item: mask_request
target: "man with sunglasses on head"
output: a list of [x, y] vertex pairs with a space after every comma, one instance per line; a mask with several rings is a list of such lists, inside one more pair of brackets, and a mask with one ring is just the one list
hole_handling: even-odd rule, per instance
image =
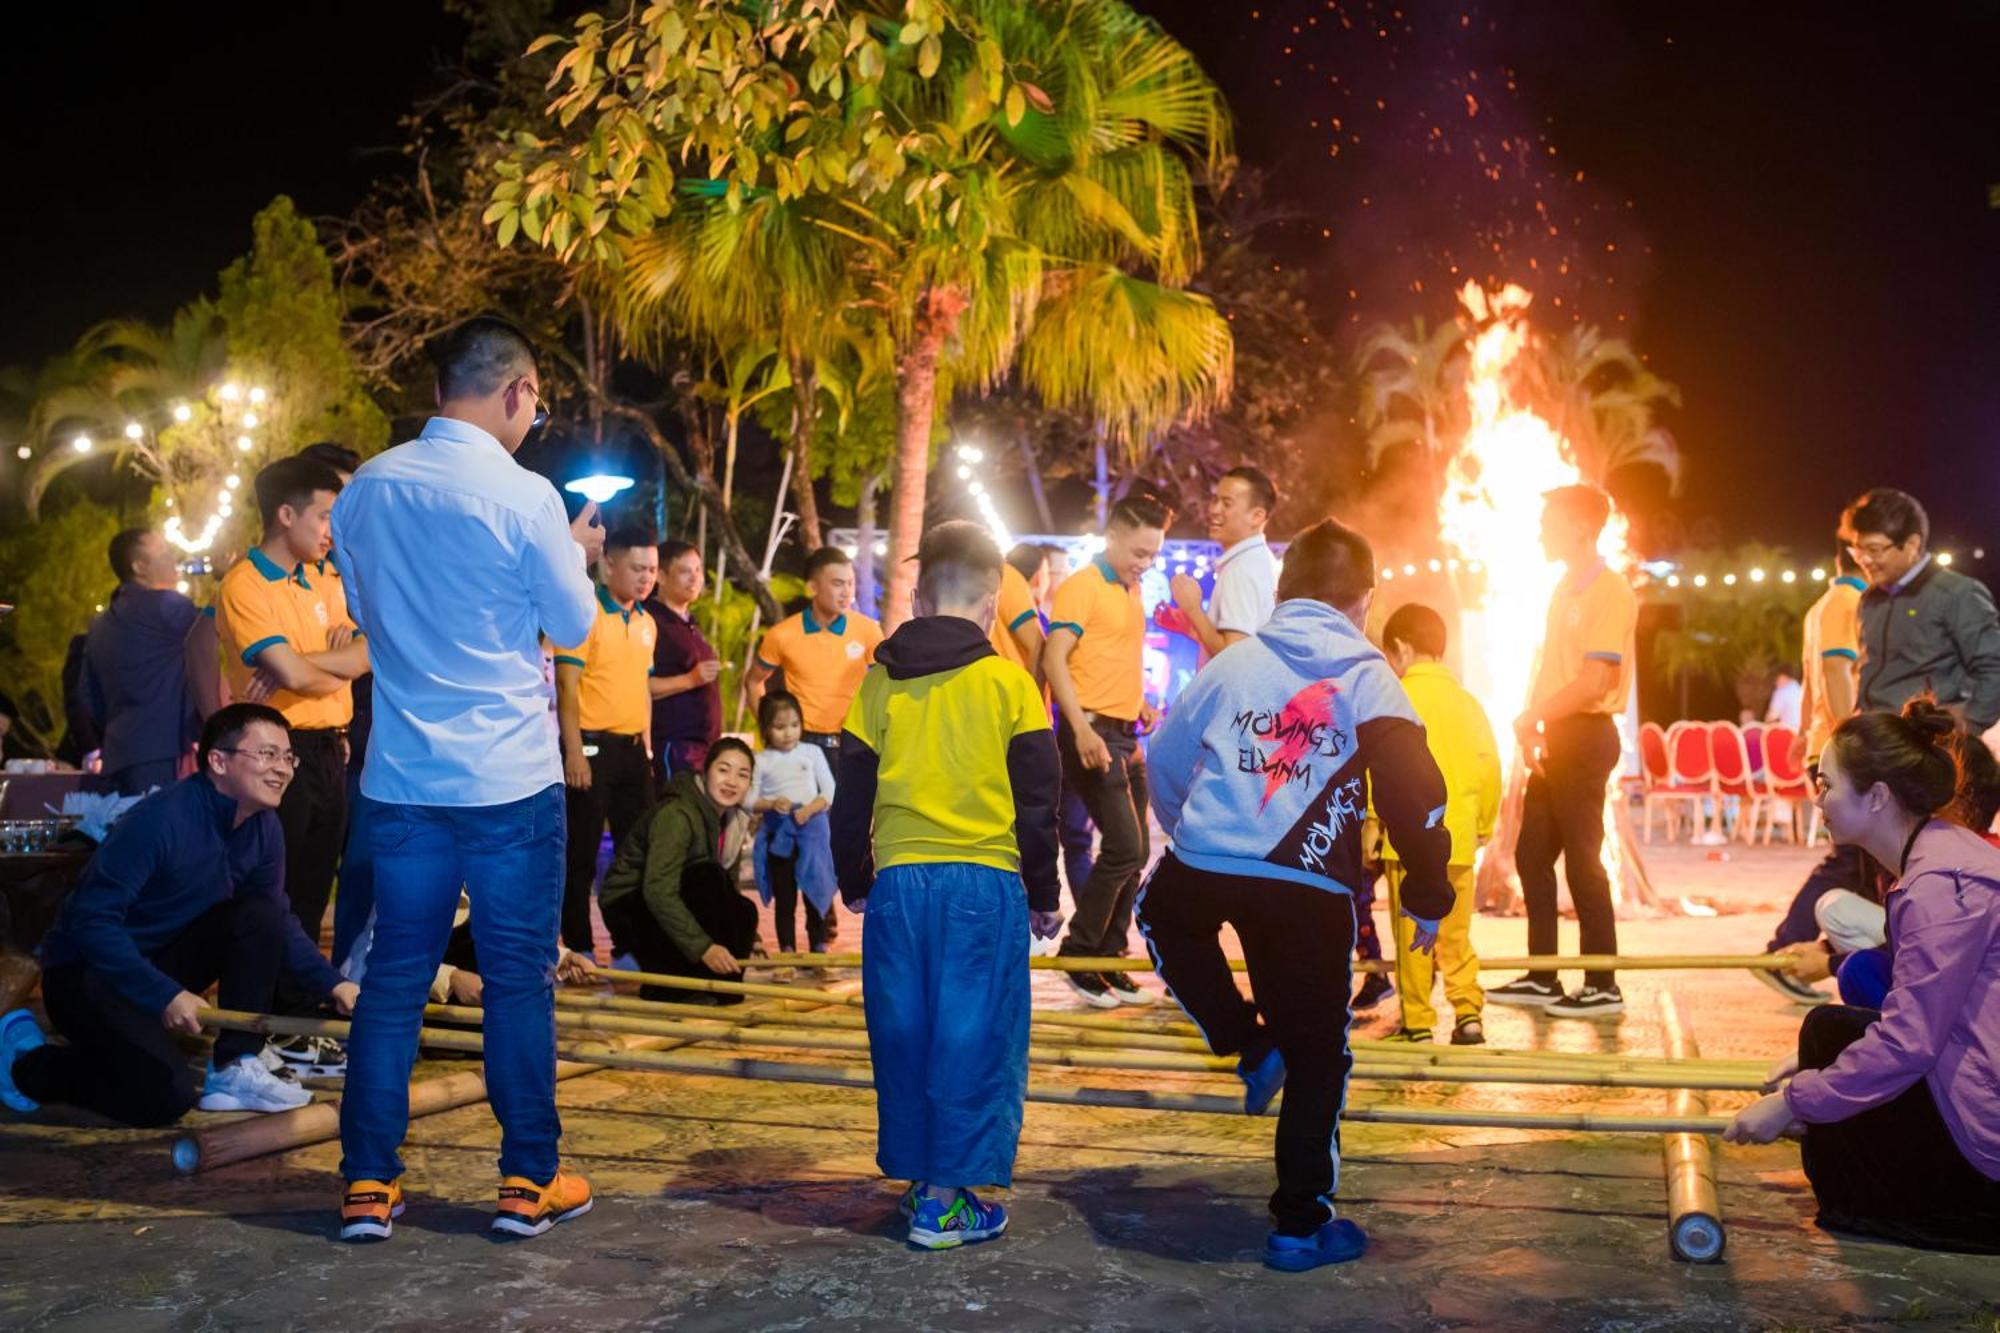
[[408, 1084], [425, 1003], [464, 887], [483, 984], [486, 1083], [502, 1133], [496, 1232], [531, 1237], [590, 1209], [590, 1186], [558, 1161], [553, 994], [565, 851], [564, 773], [542, 668], [540, 637], [576, 644], [588, 635], [600, 605], [587, 572], [606, 542], [592, 503], [571, 522], [552, 483], [513, 460], [524, 439], [544, 418], [538, 368], [527, 338], [506, 321], [480, 316], [443, 337], [436, 349], [438, 410], [417, 438], [366, 461], [343, 492], [332, 516], [335, 548], [354, 618], [368, 635], [377, 703], [360, 790], [373, 836], [376, 922], [364, 991], [355, 1012], [341, 1113], [344, 1241], [385, 1240], [403, 1207], [398, 1153], [408, 1125]]
[[[284, 836], [277, 812], [299, 760], [283, 715], [266, 705], [238, 702], [213, 713], [200, 735], [196, 773], [146, 798], [118, 821], [94, 856], [41, 946], [44, 1001], [50, 1020], [69, 1044], [49, 1047], [27, 1009], [0, 1016], [0, 1103], [27, 1113], [46, 1101], [83, 1107], [123, 1124], [146, 1127], [170, 1124], [197, 1105], [193, 1073], [176, 1039], [200, 1035], [201, 994], [214, 985], [219, 1008], [269, 1013], [281, 979], [348, 1014], [358, 994], [356, 984], [342, 980], [301, 929], [284, 892]], [[219, 1033], [198, 1103], [202, 1110], [273, 1112], [294, 1109], [312, 1100], [305, 1088], [272, 1074], [257, 1056], [263, 1039], [253, 1033]]]

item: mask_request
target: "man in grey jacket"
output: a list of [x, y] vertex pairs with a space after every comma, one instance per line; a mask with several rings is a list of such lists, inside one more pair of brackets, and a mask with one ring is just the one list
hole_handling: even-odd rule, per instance
[[1989, 590], [1979, 581], [1941, 566], [1928, 549], [1928, 514], [1914, 497], [1893, 488], [1873, 488], [1848, 507], [1842, 518], [1841, 535], [1871, 584], [1859, 602], [1861, 654], [1858, 681], [1858, 709], [1897, 711], [1909, 697], [1928, 690], [1978, 735], [2000, 720], [2000, 618]]

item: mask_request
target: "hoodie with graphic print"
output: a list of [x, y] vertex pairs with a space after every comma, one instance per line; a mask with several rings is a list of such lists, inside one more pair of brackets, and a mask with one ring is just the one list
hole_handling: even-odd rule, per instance
[[1348, 894], [1362, 881], [1362, 823], [1371, 799], [1407, 869], [1401, 899], [1409, 914], [1432, 923], [1447, 915], [1455, 899], [1446, 870], [1453, 850], [1444, 822], [1447, 789], [1405, 692], [1381, 653], [1340, 612], [1311, 599], [1282, 602], [1261, 631], [1216, 656], [1180, 695], [1148, 752], [1152, 807], [1179, 860], [1197, 870], [1294, 882]]

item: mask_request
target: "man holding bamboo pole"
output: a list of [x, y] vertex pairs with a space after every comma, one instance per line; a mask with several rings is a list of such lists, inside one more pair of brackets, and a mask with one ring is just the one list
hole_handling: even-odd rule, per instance
[[511, 458], [531, 429], [545, 420], [533, 351], [518, 330], [498, 319], [477, 318], [445, 337], [438, 351], [438, 411], [418, 436], [363, 465], [335, 508], [332, 530], [355, 618], [369, 634], [378, 703], [361, 790], [370, 810], [377, 885], [376, 930], [365, 990], [355, 1011], [342, 1112], [343, 1240], [385, 1240], [402, 1205], [398, 1151], [408, 1123], [408, 1084], [428, 989], [444, 951], [462, 884], [468, 894], [483, 983], [486, 1079], [502, 1135], [497, 1232], [531, 1237], [590, 1208], [590, 1188], [579, 1175], [559, 1168], [552, 983], [563, 882], [565, 831], [562, 763], [548, 718], [538, 636], [569, 644], [584, 640], [599, 607], [586, 568], [604, 549], [592, 504], [571, 523], [553, 486]]
[[[1339, 1165], [1338, 1126], [1352, 1060], [1346, 1036], [1363, 818], [1371, 799], [1404, 864], [1400, 903], [1415, 925], [1409, 948], [1428, 953], [1453, 905], [1446, 787], [1416, 715], [1388, 663], [1362, 632], [1374, 582], [1373, 553], [1364, 537], [1329, 518], [1299, 534], [1288, 550], [1272, 618], [1252, 638], [1215, 657], [1181, 695], [1152, 748], [1152, 809], [1173, 844], [1142, 892], [1138, 915], [1160, 976], [1218, 1054], [1240, 1054], [1246, 1113], [1261, 1115], [1285, 1086], [1276, 1139], [1277, 1188], [1270, 1201], [1274, 1225], [1264, 1253], [1268, 1267], [1295, 1272], [1359, 1257], [1366, 1245], [1360, 1227], [1334, 1215]], [[1218, 937], [1227, 922], [1241, 940], [1255, 1002], [1238, 991]]]

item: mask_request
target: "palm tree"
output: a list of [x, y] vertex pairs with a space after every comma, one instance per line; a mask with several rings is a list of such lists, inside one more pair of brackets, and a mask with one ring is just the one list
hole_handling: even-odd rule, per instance
[[1363, 336], [1355, 355], [1355, 368], [1362, 381], [1361, 423], [1368, 432], [1370, 463], [1378, 461], [1384, 451], [1398, 444], [1422, 441], [1426, 456], [1435, 464], [1455, 449], [1469, 423], [1467, 397], [1464, 385], [1468, 332], [1458, 321], [1433, 326], [1418, 316], [1406, 328], [1383, 324]]
[[825, 250], [797, 233], [763, 251], [782, 265], [737, 270], [738, 286], [799, 286], [737, 308], [765, 315], [778, 300], [780, 330], [828, 309], [821, 256], [833, 256], [851, 313], [885, 328], [897, 376], [898, 432], [887, 620], [904, 618], [923, 513], [937, 405], [957, 384], [989, 385], [1010, 368], [1052, 404], [1091, 412], [1130, 451], [1171, 423], [1207, 412], [1227, 397], [1233, 359], [1228, 327], [1206, 299], [1183, 290], [1200, 255], [1193, 201], [1197, 181], [1222, 181], [1232, 166], [1230, 121], [1219, 93], [1185, 48], [1120, 0], [1068, 0], [1023, 6], [1011, 0], [857, 0], [842, 13], [820, 0], [771, 0], [754, 23], [727, 8], [680, 0], [616, 18], [585, 14], [567, 40], [549, 113], [559, 139], [525, 145], [502, 169], [488, 216], [504, 244], [521, 230], [541, 245], [612, 269], [612, 285], [648, 285], [662, 302], [694, 272], [687, 243], [657, 242], [679, 257], [631, 275], [624, 260], [689, 200], [674, 176], [682, 164], [722, 186], [711, 207], [737, 217], [764, 209], [753, 235], [797, 226], [825, 233]]
[[1540, 403], [1559, 436], [1570, 442], [1578, 468], [1599, 484], [1622, 468], [1645, 463], [1660, 467], [1677, 490], [1682, 460], [1670, 434], [1654, 425], [1659, 405], [1680, 406], [1679, 388], [1653, 373], [1627, 341], [1606, 337], [1598, 327], [1578, 324], [1553, 337], [1535, 337], [1523, 361], [1532, 401]]

